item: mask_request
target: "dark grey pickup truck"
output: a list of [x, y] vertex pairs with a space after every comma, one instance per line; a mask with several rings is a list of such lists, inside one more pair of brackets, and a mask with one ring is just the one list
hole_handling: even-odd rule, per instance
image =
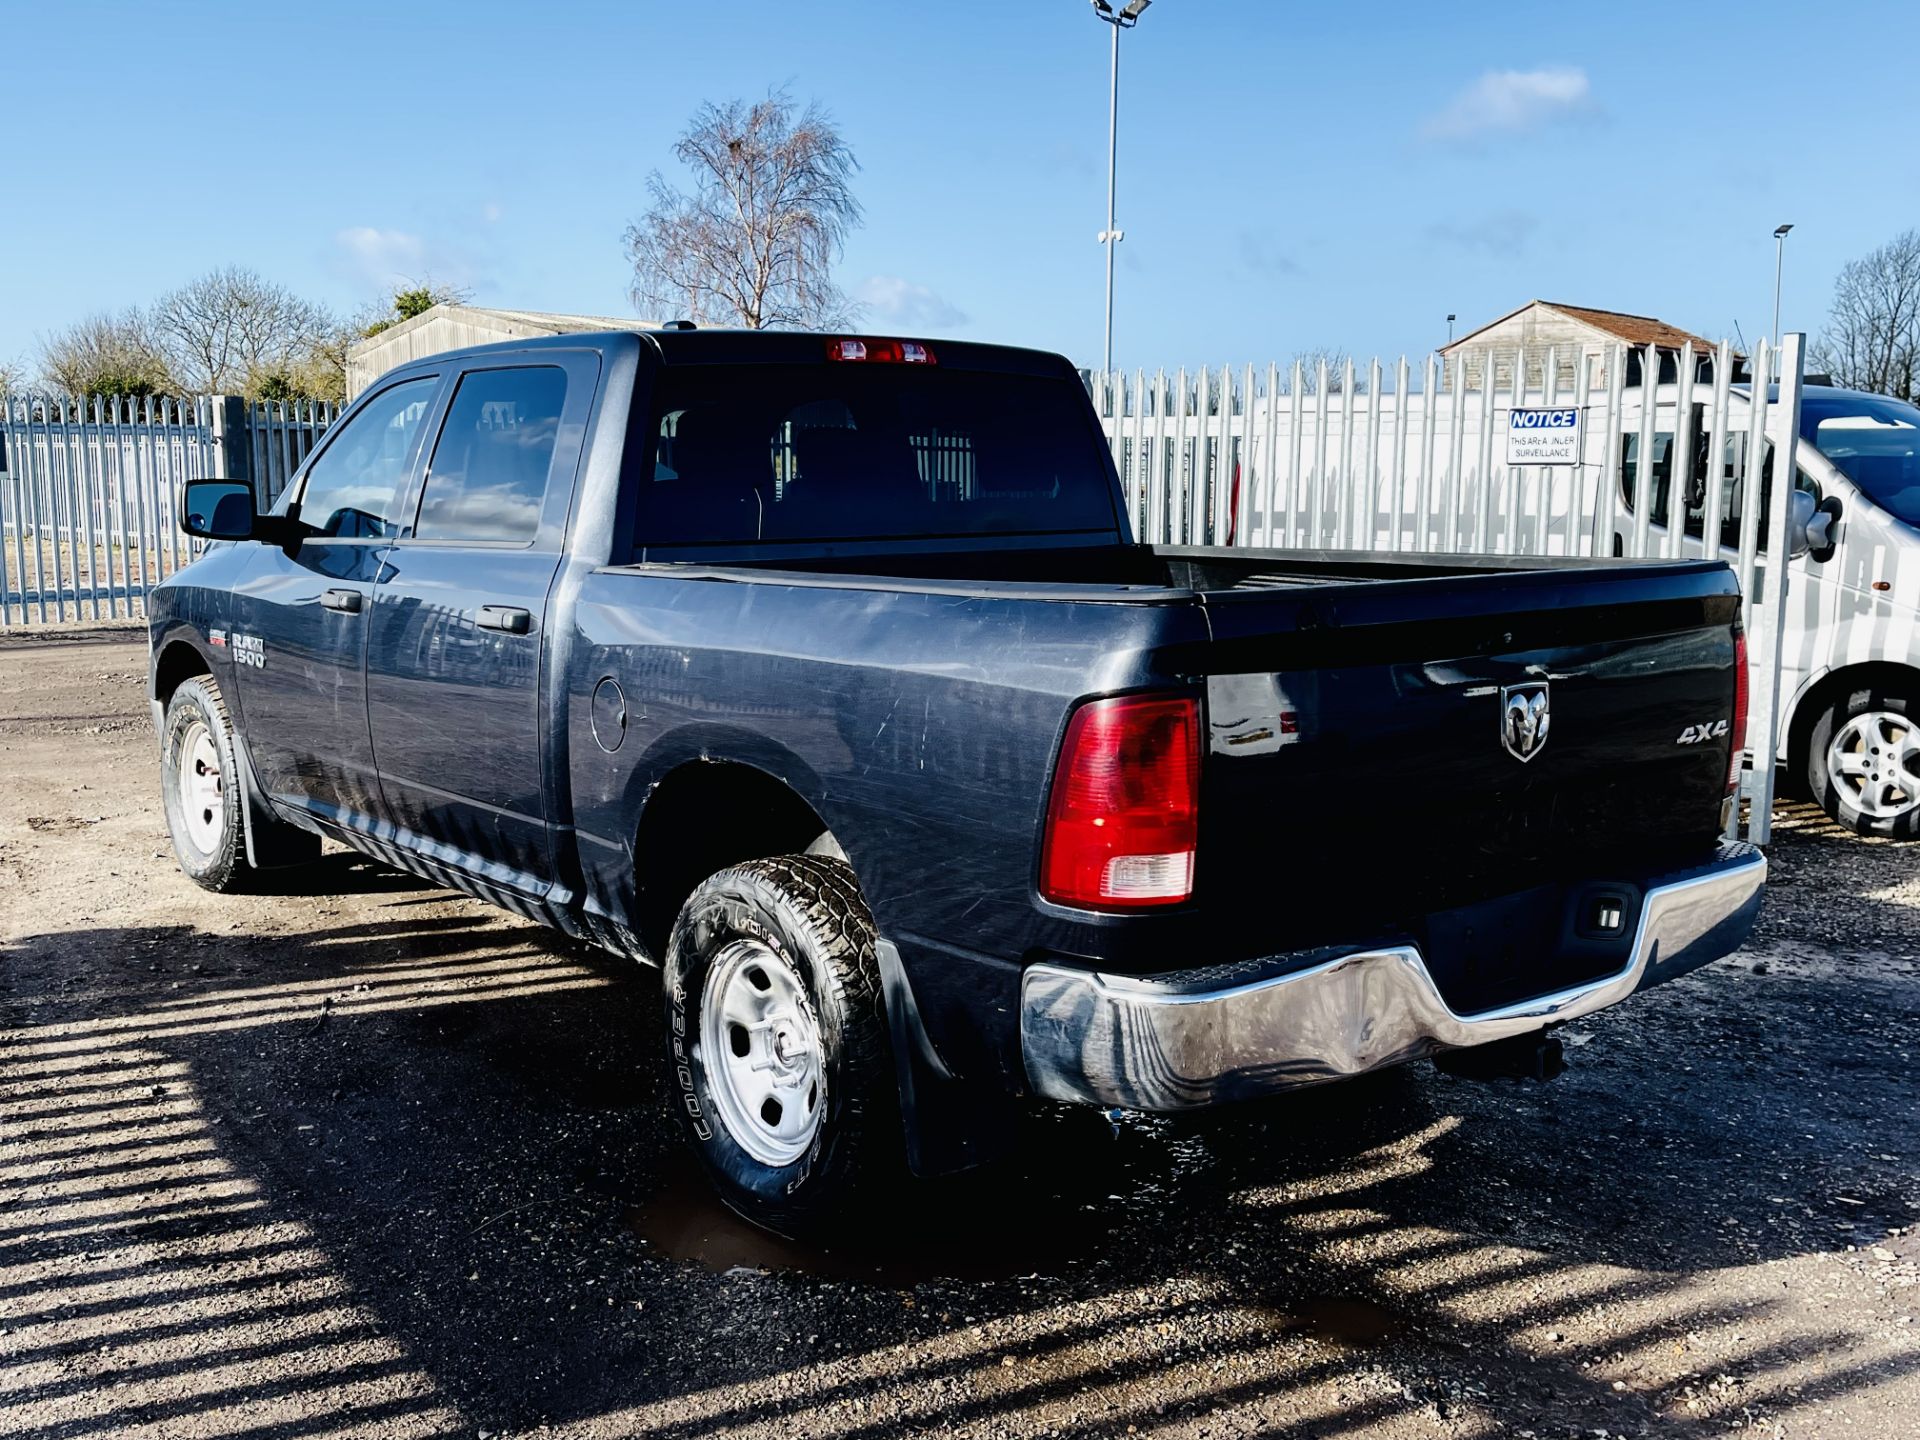
[[1745, 698], [1739, 596], [1726, 566], [1366, 555], [1138, 546], [1093, 409], [1059, 356], [951, 342], [675, 330], [523, 342], [432, 357], [386, 375], [343, 416], [269, 515], [239, 481], [188, 485], [182, 524], [223, 543], [159, 589], [152, 610], [152, 689], [169, 823], [184, 871], [215, 890], [312, 856], [324, 836], [662, 968], [669, 1084], [692, 1141], [730, 1204], [789, 1230], [836, 1213], [863, 1178], [901, 1154], [923, 1174], [987, 1159], [1030, 1098], [1160, 1111], [1210, 1105], [1434, 1055], [1460, 1068], [1520, 1070], [1547, 1060], [1545, 1030], [1728, 953], [1747, 935], [1765, 888], [1761, 854], [1721, 840]]

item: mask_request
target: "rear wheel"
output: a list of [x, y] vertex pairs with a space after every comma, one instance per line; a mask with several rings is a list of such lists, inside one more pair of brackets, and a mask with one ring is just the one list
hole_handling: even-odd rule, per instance
[[162, 761], [163, 805], [180, 869], [197, 884], [211, 891], [228, 892], [243, 888], [252, 873], [246, 857], [241, 807], [243, 803], [229, 720], [218, 687], [211, 676], [198, 676], [182, 682], [167, 703], [163, 728]]
[[1839, 696], [1815, 722], [1807, 749], [1807, 778], [1810, 790], [1830, 816], [1856, 833], [1904, 839], [1920, 838], [1920, 704], [1913, 695], [1872, 686]]
[[673, 929], [664, 975], [672, 1090], [690, 1140], [725, 1202], [754, 1222], [788, 1233], [815, 1232], [841, 1217], [876, 1172], [891, 1169], [899, 1148], [897, 1110], [880, 995], [872, 922], [850, 868], [842, 861], [812, 856], [789, 856], [736, 864], [706, 880], [689, 898]]

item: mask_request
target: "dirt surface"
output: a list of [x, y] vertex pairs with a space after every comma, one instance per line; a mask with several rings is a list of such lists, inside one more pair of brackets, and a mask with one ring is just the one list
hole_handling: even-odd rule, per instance
[[1183, 1125], [1056, 1110], [1028, 1124], [1019, 1161], [961, 1182], [915, 1188], [859, 1249], [823, 1255], [756, 1236], [713, 1206], [685, 1170], [660, 1079], [656, 993], [645, 972], [341, 853], [267, 897], [215, 898], [179, 876], [162, 827], [138, 632], [0, 639], [0, 1436], [438, 1436], [1347, 1435], [1394, 1437], [1846, 1436], [1901, 1440], [1920, 1432], [1920, 1089], [1913, 1080], [1920, 976], [1920, 850], [1853, 841], [1808, 812], [1784, 816], [1763, 932], [1746, 952], [1568, 1030], [1570, 1073], [1546, 1087], [1454, 1080], [1423, 1066]]

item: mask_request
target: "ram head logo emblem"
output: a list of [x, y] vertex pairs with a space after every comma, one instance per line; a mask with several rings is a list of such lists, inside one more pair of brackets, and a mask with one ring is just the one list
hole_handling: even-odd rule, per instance
[[1544, 747], [1548, 736], [1550, 721], [1549, 684], [1539, 681], [1501, 687], [1501, 742], [1507, 751], [1523, 762], [1531, 761]]

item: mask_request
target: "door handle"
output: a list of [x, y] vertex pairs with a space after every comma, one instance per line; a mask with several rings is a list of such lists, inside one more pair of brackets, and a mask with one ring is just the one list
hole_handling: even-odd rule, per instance
[[528, 634], [531, 628], [531, 613], [525, 608], [496, 605], [482, 605], [475, 620], [478, 626], [511, 634]]
[[336, 588], [323, 591], [320, 597], [320, 604], [326, 608], [347, 613], [359, 613], [363, 609], [364, 597], [362, 592], [356, 589]]

